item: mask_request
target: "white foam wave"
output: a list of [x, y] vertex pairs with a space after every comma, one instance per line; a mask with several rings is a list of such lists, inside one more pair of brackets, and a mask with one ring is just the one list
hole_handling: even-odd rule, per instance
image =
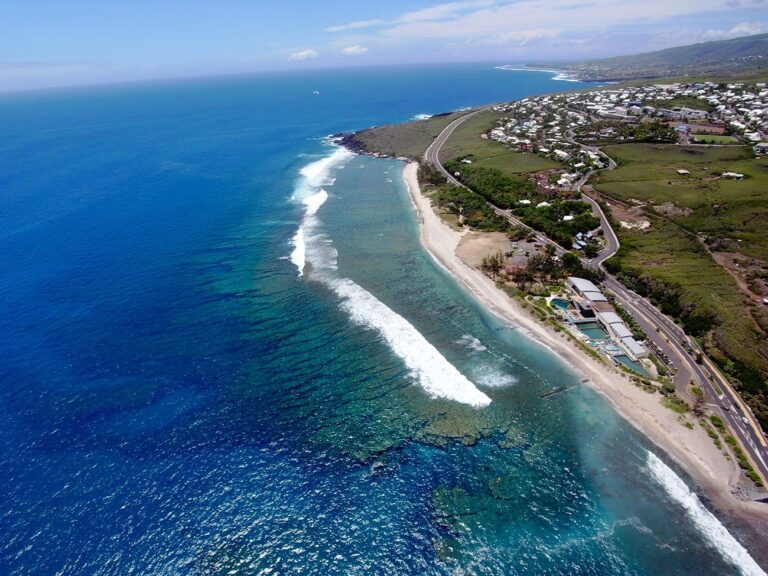
[[304, 237], [304, 229], [300, 226], [291, 241], [294, 248], [290, 256], [290, 260], [298, 268], [298, 276], [302, 278], [306, 261], [306, 245]]
[[486, 364], [472, 370], [472, 375], [475, 381], [484, 386], [491, 388], [499, 388], [511, 386], [518, 382], [517, 378], [511, 375], [506, 373], [494, 365]]
[[306, 258], [307, 246], [306, 239], [307, 231], [314, 232], [316, 222], [314, 216], [322, 205], [328, 198], [328, 193], [323, 189], [309, 197], [304, 199], [302, 203], [306, 206], [305, 216], [301, 225], [292, 239], [293, 250], [290, 257], [291, 262], [297, 267], [299, 277], [302, 277], [306, 263]]
[[353, 321], [361, 325], [378, 331], [396, 355], [402, 359], [413, 375], [428, 394], [433, 397], [453, 400], [476, 407], [487, 406], [492, 401], [451, 364], [408, 322], [360, 286], [348, 279], [340, 279], [329, 283], [335, 292], [344, 300], [342, 306], [348, 313]]
[[320, 208], [328, 200], [328, 192], [321, 187], [333, 185], [332, 171], [344, 165], [355, 155], [342, 147], [327, 157], [309, 164], [300, 170], [301, 178], [292, 197], [292, 201], [300, 201], [305, 207], [304, 217], [292, 240], [293, 250], [289, 259], [298, 268], [299, 278], [303, 276], [307, 263], [312, 267], [313, 277], [331, 287], [342, 299], [342, 307], [354, 322], [378, 331], [395, 354], [403, 360], [410, 371], [430, 396], [448, 399], [479, 407], [488, 405], [492, 400], [479, 390], [438, 352], [411, 324], [350, 279], [338, 279], [332, 272], [336, 267], [337, 252], [331, 239], [321, 231], [317, 214]]
[[325, 190], [321, 189], [320, 191], [313, 195], [305, 199], [304, 199], [303, 203], [306, 207], [305, 217], [309, 217], [314, 216], [322, 205], [326, 202], [328, 198], [328, 194]]
[[[299, 278], [303, 277], [309, 250], [313, 252], [316, 257], [313, 265], [329, 268], [335, 268], [336, 262], [336, 253], [323, 236], [317, 232], [317, 221], [315, 217], [319, 209], [328, 200], [328, 193], [320, 186], [331, 186], [336, 181], [331, 175], [333, 171], [343, 167], [355, 154], [345, 148], [337, 147], [333, 153], [319, 160], [310, 163], [299, 170], [300, 178], [291, 197], [291, 201], [300, 201], [305, 207], [305, 212], [300, 226], [290, 242], [293, 248], [290, 258], [291, 262], [297, 267]], [[311, 242], [314, 238], [317, 242]]]
[[412, 120], [427, 120], [433, 117], [429, 114], [417, 114], [412, 117]]
[[495, 68], [500, 70], [511, 71], [540, 72], [545, 72], [554, 74], [551, 79], [556, 81], [579, 82], [579, 80], [565, 72], [556, 70], [546, 69], [538, 69], [523, 67], [516, 67], [509, 65], [495, 66]]
[[348, 162], [355, 154], [347, 149], [342, 147], [338, 147], [328, 156], [307, 165], [300, 169], [299, 173], [304, 180], [303, 184], [316, 188], [318, 187], [332, 185], [333, 181], [329, 176], [332, 169], [340, 167]]
[[478, 352], [483, 352], [488, 349], [480, 342], [480, 340], [470, 334], [465, 334], [456, 342], [462, 345], [471, 350]]
[[767, 576], [747, 551], [728, 531], [712, 513], [706, 509], [697, 496], [687, 486], [678, 475], [653, 453], [648, 452], [647, 463], [653, 477], [659, 484], [663, 486], [669, 496], [683, 507], [689, 517], [711, 545], [717, 550], [745, 576]]

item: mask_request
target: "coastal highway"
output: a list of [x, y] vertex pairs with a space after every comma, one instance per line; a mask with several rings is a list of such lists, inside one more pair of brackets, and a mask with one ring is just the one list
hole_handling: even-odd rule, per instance
[[[442, 164], [439, 158], [439, 154], [442, 147], [450, 137], [458, 126], [476, 114], [487, 109], [478, 109], [458, 118], [445, 127], [442, 132], [438, 135], [424, 153], [423, 159], [434, 166], [445, 176], [449, 183], [464, 188], [468, 188], [450, 173]], [[508, 219], [513, 225], [522, 227], [533, 233], [538, 241], [549, 244], [555, 247], [557, 255], [565, 252], [565, 249], [544, 235], [536, 231], [524, 223], [513, 215], [510, 210], [505, 210], [488, 202], [496, 213]]]
[[436, 167], [447, 179], [450, 183], [460, 187], [467, 188], [463, 184], [456, 179], [452, 174], [448, 172], [439, 160], [439, 153], [442, 147], [446, 142], [458, 126], [476, 114], [485, 109], [478, 109], [460, 117], [453, 121], [447, 126], [443, 130], [435, 139], [427, 149], [424, 154], [424, 160]]
[[[708, 399], [716, 399], [716, 403], [708, 407], [719, 414], [737, 439], [763, 481], [764, 485], [768, 486], [768, 443], [759, 425], [747, 406], [709, 359], [699, 349], [697, 343], [687, 336], [681, 328], [659, 310], [649, 301], [627, 288], [607, 271], [604, 286], [613, 292], [620, 303], [635, 319], [650, 339], [671, 361], [674, 372], [673, 381], [678, 391], [689, 398], [688, 386], [691, 382], [703, 389]], [[440, 150], [456, 129], [464, 122], [482, 110], [475, 110], [451, 122], [435, 139], [425, 152], [424, 160], [434, 165], [454, 185], [466, 187], [446, 170], [439, 158]], [[583, 200], [591, 204], [594, 212], [600, 220], [606, 244], [604, 250], [595, 258], [584, 263], [604, 270], [603, 263], [617, 252], [620, 246], [619, 240], [601, 207], [594, 199], [582, 194]], [[495, 207], [496, 212], [508, 218], [513, 223], [531, 229], [521, 222], [508, 211]], [[560, 254], [564, 249], [540, 233], [534, 233], [540, 241], [554, 245]], [[592, 174], [591, 171], [575, 185], [575, 189], [579, 191]], [[613, 169], [617, 164], [608, 156], [609, 169]]]

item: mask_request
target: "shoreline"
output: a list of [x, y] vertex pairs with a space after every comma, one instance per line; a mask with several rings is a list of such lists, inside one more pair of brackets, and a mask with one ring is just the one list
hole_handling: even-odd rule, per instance
[[417, 163], [411, 162], [405, 166], [403, 173], [410, 197], [420, 221], [420, 242], [432, 258], [491, 312], [521, 330], [529, 337], [555, 354], [583, 378], [588, 378], [592, 388], [601, 394], [623, 418], [686, 471], [719, 512], [747, 523], [754, 530], [758, 529], [757, 524], [768, 522], [768, 506], [754, 502], [740, 500], [732, 493], [741, 474], [738, 464], [728, 461], [700, 426], [689, 430], [678, 421], [678, 415], [661, 404], [658, 395], [646, 392], [633, 384], [617, 369], [598, 363], [570, 344], [565, 337], [537, 320], [495, 285], [493, 281], [478, 270], [470, 267], [457, 256], [456, 249], [466, 231], [458, 232], [447, 226], [433, 210], [429, 199], [422, 195], [417, 178]]

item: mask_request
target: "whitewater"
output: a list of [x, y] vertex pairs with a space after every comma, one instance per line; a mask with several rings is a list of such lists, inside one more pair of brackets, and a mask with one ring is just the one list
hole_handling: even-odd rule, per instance
[[394, 354], [403, 361], [412, 376], [430, 397], [451, 400], [479, 408], [490, 404], [491, 400], [454, 366], [409, 322], [351, 279], [335, 277], [337, 253], [330, 238], [321, 231], [317, 212], [330, 196], [324, 187], [331, 187], [336, 180], [331, 176], [346, 165], [355, 155], [347, 149], [337, 148], [331, 155], [311, 163], [302, 168], [292, 199], [305, 207], [302, 221], [292, 240], [293, 250], [289, 259], [297, 267], [299, 279], [303, 278], [308, 264], [313, 273], [312, 277], [330, 287], [341, 299], [340, 305], [354, 323], [379, 333]]
[[711, 546], [715, 548], [745, 576], [762, 576], [766, 574], [754, 560], [749, 553], [702, 503], [696, 494], [692, 492], [679, 476], [660, 459], [650, 451], [647, 454], [647, 464], [652, 476], [665, 490], [671, 499], [683, 508], [686, 514], [697, 527]]

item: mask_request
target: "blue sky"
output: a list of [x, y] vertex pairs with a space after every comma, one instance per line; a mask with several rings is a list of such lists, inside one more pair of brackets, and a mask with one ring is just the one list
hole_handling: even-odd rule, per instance
[[653, 50], [681, 44], [768, 32], [768, 0], [475, 0], [444, 2], [391, 0], [387, 2], [284, 0], [132, 0], [0, 0], [0, 90], [279, 69], [429, 62], [474, 61], [515, 62], [607, 56]]

